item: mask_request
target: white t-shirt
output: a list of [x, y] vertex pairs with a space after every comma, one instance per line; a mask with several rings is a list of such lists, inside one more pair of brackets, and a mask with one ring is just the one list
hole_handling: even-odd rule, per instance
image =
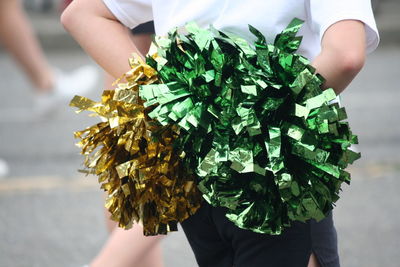
[[252, 25], [264, 34], [269, 42], [273, 42], [275, 36], [283, 30], [294, 17], [304, 20], [305, 22], [298, 35], [303, 35], [303, 40], [298, 52], [311, 60], [321, 51], [320, 41], [328, 27], [338, 21], [348, 19], [360, 20], [365, 24], [367, 53], [372, 52], [377, 46], [379, 42], [379, 36], [372, 10], [370, 0], [238, 0], [106, 0], [102, 0], [118, 20], [127, 27], [132, 28], [147, 21], [154, 20], [156, 35], [164, 35], [173, 28], [183, 26], [186, 22], [195, 21], [200, 27], [208, 27], [211, 23], [216, 29], [232, 32], [250, 41], [255, 39], [248, 29], [248, 24]]

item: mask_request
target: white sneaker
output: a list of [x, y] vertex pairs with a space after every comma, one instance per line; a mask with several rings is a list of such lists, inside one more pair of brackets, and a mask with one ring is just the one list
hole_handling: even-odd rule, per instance
[[34, 112], [33, 112], [35, 116], [42, 117], [47, 115], [51, 115], [60, 105], [61, 99], [52, 91], [51, 91], [47, 93], [36, 93], [33, 100], [34, 102]]
[[79, 95], [84, 96], [94, 88], [99, 79], [99, 73], [95, 66], [87, 65], [79, 68], [69, 73], [65, 73], [57, 69], [54, 70], [55, 80], [55, 84], [54, 89], [47, 93], [36, 93], [34, 97], [34, 115], [41, 117], [46, 115], [50, 115], [63, 104], [67, 105], [74, 95]]
[[0, 158], [0, 178], [3, 178], [8, 175], [9, 171], [9, 169], [8, 165], [5, 161]]
[[99, 74], [97, 68], [91, 65], [86, 65], [77, 69], [70, 73], [64, 73], [58, 70], [55, 70], [56, 83], [54, 89], [56, 94], [69, 100], [75, 95], [79, 95], [83, 96], [92, 90], [97, 83], [99, 79]]

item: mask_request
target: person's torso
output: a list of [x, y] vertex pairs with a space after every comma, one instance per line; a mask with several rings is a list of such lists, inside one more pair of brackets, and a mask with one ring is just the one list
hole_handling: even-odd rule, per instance
[[314, 58], [320, 51], [320, 43], [318, 34], [313, 32], [307, 22], [309, 20], [307, 8], [307, 1], [303, 0], [250, 0], [246, 1], [240, 0], [203, 0], [199, 1], [183, 0], [152, 0], [153, 10], [153, 15], [155, 19], [155, 27], [157, 35], [164, 35], [170, 30], [175, 27], [179, 27], [190, 21], [195, 21], [200, 27], [207, 27], [211, 24], [218, 29], [234, 33], [250, 41], [255, 39], [248, 29], [249, 24], [253, 26], [263, 33], [266, 37], [268, 42], [272, 43], [276, 35], [282, 31], [290, 22], [294, 18], [298, 18], [306, 21], [298, 34], [303, 36], [302, 44], [298, 52], [310, 59]]

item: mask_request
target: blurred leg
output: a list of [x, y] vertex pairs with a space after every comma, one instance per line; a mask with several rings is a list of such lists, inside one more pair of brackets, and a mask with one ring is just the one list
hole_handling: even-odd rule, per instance
[[[105, 208], [103, 208], [104, 213], [105, 217], [105, 221], [106, 227], [108, 231], [108, 233], [112, 233], [114, 229], [118, 228], [118, 223], [110, 219], [110, 215], [111, 215], [109, 211]], [[105, 78], [107, 79], [107, 77], [111, 77], [110, 75], [106, 74]]]
[[140, 266], [140, 264], [139, 263], [138, 267], [162, 267], [164, 266], [164, 262], [162, 253], [161, 238], [163, 238], [164, 237], [159, 237], [160, 239], [152, 248], [152, 249], [148, 251], [146, 255], [143, 259]]
[[143, 236], [143, 228], [137, 224], [132, 229], [126, 230], [119, 228], [115, 228], [103, 248], [96, 258], [90, 263], [90, 267], [125, 267], [129, 266], [142, 267], [162, 267], [163, 265], [161, 254], [160, 242], [161, 236], [149, 237]]
[[12, 54], [22, 67], [29, 77], [36, 88], [42, 92], [51, 90], [54, 84], [54, 77], [51, 69], [35, 36], [21, 4], [20, 0], [0, 0], [0, 37], [6, 49]]
[[308, 265], [307, 267], [320, 267], [320, 266], [315, 255], [313, 254], [315, 253], [312, 253], [309, 260]]

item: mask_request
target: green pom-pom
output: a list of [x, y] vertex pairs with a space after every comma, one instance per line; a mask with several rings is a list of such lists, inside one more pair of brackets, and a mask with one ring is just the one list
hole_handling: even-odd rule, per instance
[[275, 40], [274, 44], [267, 44], [265, 37], [256, 29], [250, 26], [250, 30], [258, 40], [252, 45], [240, 37], [214, 29], [202, 29], [192, 22], [186, 26], [186, 34], [179, 34], [176, 30], [171, 32], [167, 38], [157, 40], [158, 58], [149, 57], [146, 62], [157, 70], [163, 84], [141, 86], [140, 95], [148, 105], [158, 104], [149, 115], [164, 125], [180, 125], [180, 137], [175, 143], [176, 153], [185, 152], [184, 163], [197, 174], [199, 188], [206, 200], [213, 205], [227, 207], [227, 217], [239, 227], [261, 233], [278, 234], [294, 220], [321, 219], [332, 209], [339, 196], [340, 187], [343, 182], [349, 183], [350, 175], [343, 169], [360, 156], [348, 148], [357, 139], [351, 132], [347, 123], [342, 121], [346, 118], [345, 110], [331, 101], [337, 97], [332, 89], [321, 91], [323, 78], [314, 74], [315, 70], [304, 57], [295, 53], [302, 39], [296, 35], [303, 22], [295, 18]]

